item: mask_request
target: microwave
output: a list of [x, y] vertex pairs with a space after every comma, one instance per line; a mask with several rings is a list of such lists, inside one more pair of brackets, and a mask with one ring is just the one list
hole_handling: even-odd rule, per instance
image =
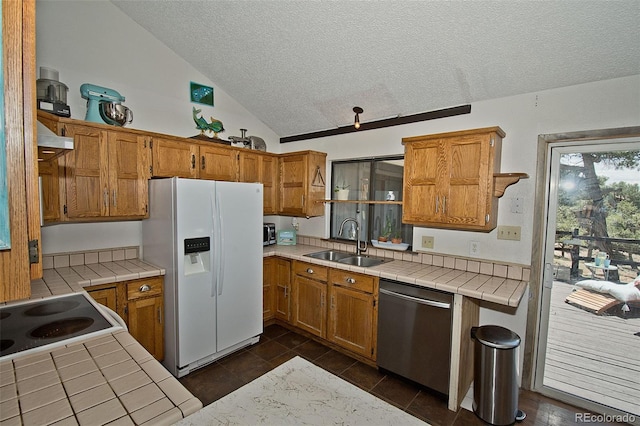
[[264, 223], [263, 226], [263, 246], [271, 245], [276, 244], [276, 231], [275, 224], [273, 223]]

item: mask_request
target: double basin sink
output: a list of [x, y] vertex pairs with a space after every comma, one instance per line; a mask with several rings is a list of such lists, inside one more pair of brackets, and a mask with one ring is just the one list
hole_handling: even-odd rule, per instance
[[347, 252], [332, 250], [323, 251], [317, 252], [304, 255], [304, 256], [324, 260], [333, 261], [339, 263], [363, 267], [371, 267], [375, 266], [392, 260], [378, 257], [360, 255], [356, 255]]

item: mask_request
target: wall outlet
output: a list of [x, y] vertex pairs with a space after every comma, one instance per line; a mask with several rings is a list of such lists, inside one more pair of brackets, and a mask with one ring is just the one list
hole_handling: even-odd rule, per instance
[[470, 241], [469, 244], [469, 255], [475, 257], [479, 256], [480, 254], [480, 243], [476, 241]]
[[497, 239], [508, 240], [520, 241], [521, 237], [521, 226], [498, 226], [498, 230]]
[[422, 242], [421, 247], [424, 248], [433, 249], [434, 247], [434, 237], [432, 236], [422, 236]]
[[515, 197], [511, 199], [511, 212], [513, 213], [522, 214], [523, 212], [523, 207], [524, 199], [521, 197]]

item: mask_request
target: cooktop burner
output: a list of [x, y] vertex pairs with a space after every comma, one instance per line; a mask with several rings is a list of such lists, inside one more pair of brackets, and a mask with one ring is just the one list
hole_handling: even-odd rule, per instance
[[112, 328], [118, 325], [114, 321], [110, 321], [105, 316], [83, 292], [68, 295], [4, 306], [0, 307], [0, 358], [28, 350], [67, 341], [69, 339]]

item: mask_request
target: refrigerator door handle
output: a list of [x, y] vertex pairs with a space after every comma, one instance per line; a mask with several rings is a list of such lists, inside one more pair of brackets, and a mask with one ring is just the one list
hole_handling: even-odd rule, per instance
[[215, 196], [214, 221], [214, 232], [217, 232], [217, 239], [214, 235], [214, 240], [217, 245], [216, 250], [216, 265], [217, 267], [215, 273], [216, 277], [215, 279], [218, 295], [221, 296], [223, 292], [224, 274], [224, 261], [222, 253], [222, 249], [224, 246], [224, 224], [221, 212], [219, 195], [216, 189]]

